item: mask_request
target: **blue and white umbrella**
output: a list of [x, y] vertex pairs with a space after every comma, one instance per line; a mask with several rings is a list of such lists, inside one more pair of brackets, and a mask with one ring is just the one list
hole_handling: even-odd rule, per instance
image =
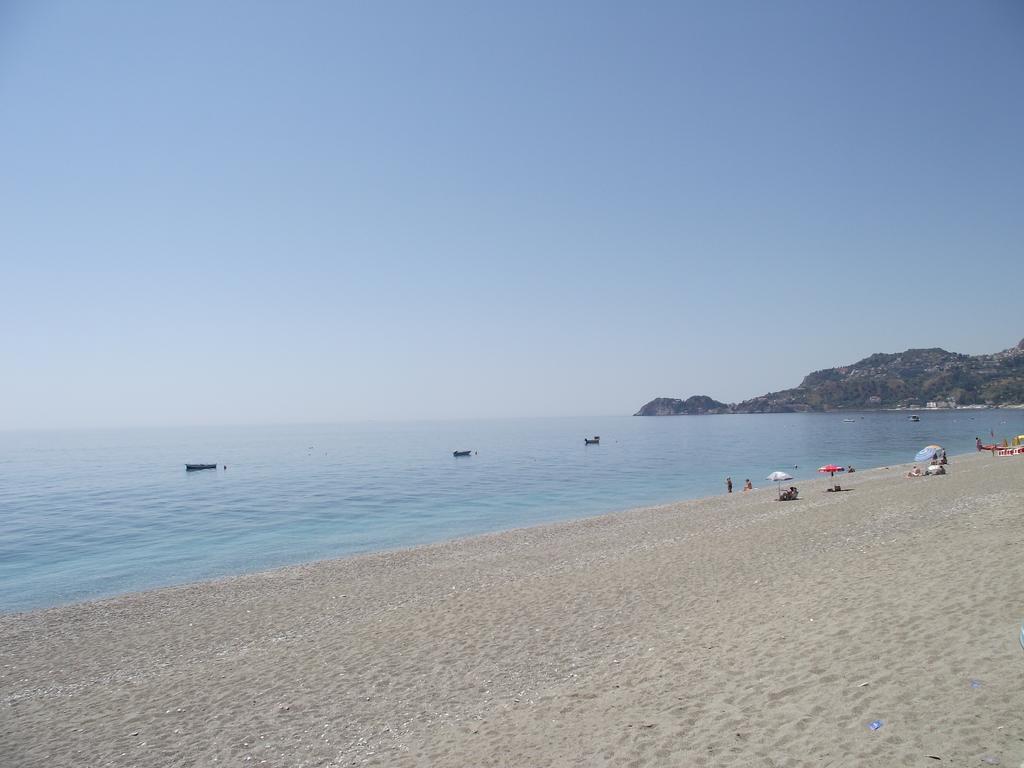
[[943, 452], [943, 448], [939, 445], [934, 444], [926, 446], [917, 453], [914, 460], [917, 462], [922, 462], [936, 457]]

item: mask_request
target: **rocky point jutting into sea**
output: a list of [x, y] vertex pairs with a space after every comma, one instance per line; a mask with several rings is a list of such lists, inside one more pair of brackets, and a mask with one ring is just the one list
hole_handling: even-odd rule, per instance
[[692, 415], [735, 413], [783, 413], [825, 411], [839, 409], [862, 410], [905, 408], [983, 406], [1011, 406], [1024, 403], [1024, 338], [1016, 346], [997, 353], [973, 356], [949, 352], [940, 348], [912, 349], [893, 354], [876, 353], [851, 365], [817, 371], [806, 375], [798, 387], [755, 397], [739, 403], [726, 404], [705, 395], [697, 395], [684, 399], [660, 397], [648, 402], [634, 416]]

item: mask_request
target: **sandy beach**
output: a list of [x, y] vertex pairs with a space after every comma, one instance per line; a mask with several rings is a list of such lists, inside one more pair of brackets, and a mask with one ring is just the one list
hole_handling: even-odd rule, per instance
[[1024, 458], [985, 454], [952, 458], [947, 476], [906, 479], [907, 465], [869, 470], [836, 480], [851, 492], [827, 493], [828, 479], [800, 483], [800, 500], [777, 503], [775, 487], [382, 554], [315, 564], [0, 618], [0, 766], [644, 766], [1020, 766], [1024, 761], [1024, 652], [1018, 642], [1024, 606]]

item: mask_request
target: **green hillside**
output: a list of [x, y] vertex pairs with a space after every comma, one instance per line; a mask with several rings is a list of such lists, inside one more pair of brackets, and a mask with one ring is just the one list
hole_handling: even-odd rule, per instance
[[711, 407], [687, 406], [688, 401], [659, 398], [644, 406], [636, 415], [669, 415], [673, 413], [754, 413], [824, 411], [839, 409], [857, 410], [920, 407], [936, 402], [941, 407], [980, 405], [997, 405], [1024, 404], [1024, 339], [1017, 346], [999, 353], [973, 356], [949, 352], [940, 348], [912, 349], [893, 354], [876, 353], [851, 365], [817, 371], [806, 375], [800, 385], [791, 389], [770, 393], [727, 406], [701, 395]]

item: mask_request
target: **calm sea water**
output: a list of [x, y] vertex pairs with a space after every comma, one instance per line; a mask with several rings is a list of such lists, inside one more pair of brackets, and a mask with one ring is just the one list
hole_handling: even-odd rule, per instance
[[[1024, 410], [925, 412], [916, 424], [900, 413], [875, 413], [835, 415], [811, 414], [647, 418], [632, 417], [357, 424], [321, 426], [199, 428], [0, 433], [0, 612], [19, 611], [323, 558], [345, 556], [724, 492], [724, 476], [731, 475], [738, 491], [747, 476], [760, 488], [767, 473], [781, 468], [800, 480], [816, 476], [815, 468], [829, 462], [865, 467], [910, 462], [918, 448], [935, 441], [952, 455], [973, 451], [975, 435], [1004, 437], [1024, 433]], [[217, 462], [229, 469], [185, 473], [184, 462]], [[584, 446], [584, 435], [601, 434], [600, 446]], [[457, 448], [477, 451], [466, 459], [451, 456]]]

